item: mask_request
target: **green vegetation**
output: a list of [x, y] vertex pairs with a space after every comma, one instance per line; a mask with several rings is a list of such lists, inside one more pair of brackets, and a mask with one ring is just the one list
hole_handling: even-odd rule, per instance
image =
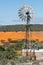
[[[13, 45], [7, 44], [6, 44], [3, 46], [1, 47], [0, 45], [0, 61], [2, 61], [4, 63], [5, 60], [7, 63], [7, 60], [13, 60], [17, 62], [26, 62], [26, 57], [25, 60], [22, 56], [18, 55], [16, 51], [18, 50], [22, 50], [23, 46], [24, 46], [25, 40], [17, 41], [12, 40], [11, 42], [11, 39], [9, 39], [10, 43], [15, 43]], [[32, 48], [39, 49], [43, 49], [43, 44], [42, 46], [43, 42], [43, 41], [39, 43], [39, 41], [37, 40], [31, 40], [29, 44], [29, 48], [31, 45]]]
[[[1, 31], [5, 32], [12, 31], [10, 32], [17, 31], [15, 32], [20, 31], [25, 31], [25, 25], [8, 25], [4, 26], [0, 26], [0, 33]], [[43, 31], [43, 25], [41, 24], [30, 24], [31, 31]]]

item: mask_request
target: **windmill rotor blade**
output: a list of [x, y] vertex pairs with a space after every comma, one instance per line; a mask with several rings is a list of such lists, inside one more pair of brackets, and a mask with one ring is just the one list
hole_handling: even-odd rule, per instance
[[21, 14], [19, 14], [19, 16], [24, 16]]
[[18, 14], [22, 14], [22, 12], [18, 12]]

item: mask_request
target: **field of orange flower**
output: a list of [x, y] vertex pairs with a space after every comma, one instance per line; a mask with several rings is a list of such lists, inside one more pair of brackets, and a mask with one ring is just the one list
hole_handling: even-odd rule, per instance
[[[0, 32], [0, 40], [5, 40], [6, 41], [10, 38], [13, 40], [20, 40], [25, 39], [25, 34], [27, 33], [20, 31], [18, 32]], [[37, 40], [42, 41], [43, 41], [43, 31], [37, 32], [33, 31], [35, 32], [30, 32], [30, 35], [28, 39], [33, 40], [39, 39]]]

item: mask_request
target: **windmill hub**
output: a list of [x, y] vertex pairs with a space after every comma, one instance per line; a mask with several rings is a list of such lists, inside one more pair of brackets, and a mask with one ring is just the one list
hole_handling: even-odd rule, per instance
[[26, 15], [29, 15], [29, 12], [26, 12]]

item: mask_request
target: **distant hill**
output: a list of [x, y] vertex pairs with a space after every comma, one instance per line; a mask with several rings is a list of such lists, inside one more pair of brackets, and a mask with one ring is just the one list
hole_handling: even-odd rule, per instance
[[[0, 32], [4, 32], [3, 31], [5, 32], [10, 31], [8, 32], [13, 31], [25, 31], [25, 25], [7, 25], [5, 26], [0, 26]], [[43, 31], [43, 24], [31, 24], [30, 26], [30, 30], [33, 31]], [[28, 26], [29, 28], [29, 25]]]

